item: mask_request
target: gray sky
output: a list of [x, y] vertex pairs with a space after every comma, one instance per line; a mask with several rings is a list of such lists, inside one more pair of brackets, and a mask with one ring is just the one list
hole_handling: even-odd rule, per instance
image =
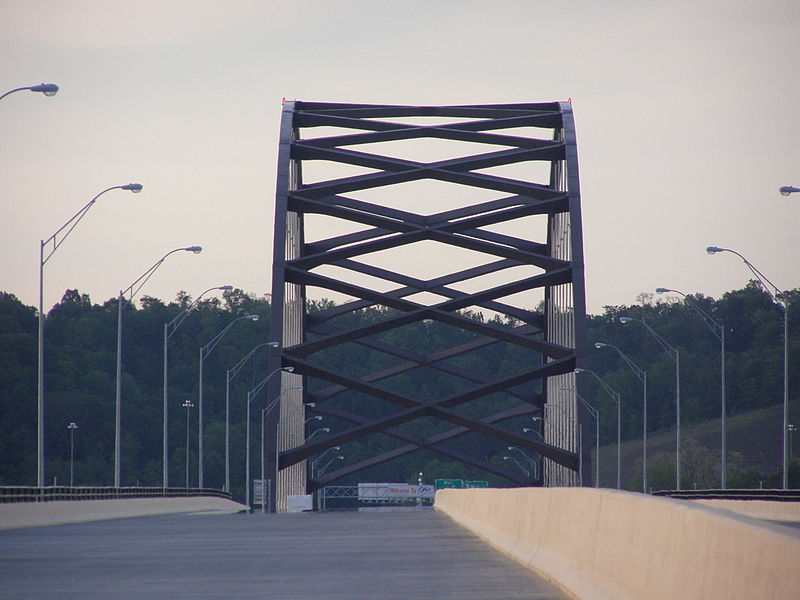
[[45, 309], [57, 302], [66, 288], [77, 288], [98, 303], [114, 296], [169, 250], [197, 243], [204, 253], [172, 255], [141, 292], [170, 301], [181, 288], [194, 296], [211, 286], [229, 283], [259, 295], [269, 292], [277, 137], [282, 97], [301, 100], [408, 104], [573, 101], [577, 128], [584, 221], [588, 309], [598, 314], [604, 305], [634, 303], [638, 293], [662, 286], [715, 296], [744, 285], [750, 274], [734, 255], [707, 256], [704, 247], [714, 244], [739, 250], [782, 288], [800, 287], [800, 237], [795, 230], [800, 213], [800, 194], [782, 198], [779, 185], [800, 185], [800, 4], [790, 0], [659, 2], [612, 0], [606, 2], [440, 1], [229, 1], [0, 0], [0, 91], [50, 81], [62, 88], [54, 99], [22, 91], [0, 101], [0, 189], [3, 211], [0, 227], [0, 287], [32, 306], [38, 303], [38, 245], [103, 188], [135, 181], [145, 185], [141, 195], [116, 190], [104, 195], [45, 267]]

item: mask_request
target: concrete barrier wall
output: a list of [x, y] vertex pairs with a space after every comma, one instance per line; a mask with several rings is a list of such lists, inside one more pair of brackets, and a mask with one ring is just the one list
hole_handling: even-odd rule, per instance
[[734, 500], [702, 499], [693, 501], [708, 506], [732, 511], [736, 513], [763, 520], [793, 522], [800, 522], [800, 502], [749, 500]]
[[800, 598], [800, 538], [780, 527], [693, 502], [648, 496], [643, 494], [584, 488], [522, 488], [500, 489], [438, 490], [434, 506], [506, 553], [553, 581], [578, 598], [589, 600], [635, 600], [715, 599], [736, 600]]
[[181, 513], [206, 512], [222, 512], [233, 513], [245, 510], [245, 506], [227, 499], [210, 497], [190, 497], [186, 498], [160, 498], [68, 501], [0, 503], [0, 530], [63, 524], [122, 518]]

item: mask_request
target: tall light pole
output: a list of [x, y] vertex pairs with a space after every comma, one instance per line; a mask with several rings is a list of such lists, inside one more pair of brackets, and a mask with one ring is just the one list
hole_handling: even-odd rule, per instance
[[223, 285], [210, 288], [201, 293], [189, 306], [168, 323], [164, 323], [163, 344], [163, 457], [162, 487], [167, 488], [169, 484], [168, 435], [168, 340], [173, 335], [190, 313], [198, 304], [202, 297], [209, 292], [215, 290], [230, 291], [234, 287], [230, 285]]
[[727, 453], [726, 430], [726, 417], [727, 413], [726, 404], [726, 372], [725, 327], [710, 316], [693, 300], [683, 292], [677, 290], [666, 288], [657, 288], [656, 292], [660, 294], [668, 292], [672, 292], [681, 295], [700, 316], [703, 321], [716, 337], [720, 340], [721, 346], [721, 350], [720, 354], [721, 358], [721, 489], [726, 489], [727, 485]]
[[789, 392], [788, 369], [788, 350], [789, 346], [788, 333], [788, 299], [784, 296], [783, 300], [778, 297], [785, 294], [755, 267], [751, 262], [738, 252], [734, 250], [712, 246], [706, 248], [707, 253], [712, 255], [723, 252], [729, 252], [739, 257], [756, 277], [774, 302], [783, 309], [784, 315], [783, 323], [784, 327], [784, 347], [783, 358], [784, 368], [783, 417], [783, 477], [783, 489], [788, 489], [788, 408]]
[[[554, 404], [546, 403], [543, 405], [544, 409], [553, 408], [558, 409], [568, 420], [572, 422], [573, 427], [575, 427], [578, 440], [578, 459], [579, 457], [578, 474], [579, 486], [583, 487], [583, 473], [582, 468], [583, 464], [582, 443], [582, 425], [578, 424], [575, 418], [571, 416], [568, 412], [561, 407]], [[559, 391], [572, 391], [568, 388], [559, 388]]]
[[518, 461], [513, 457], [512, 456], [504, 455], [502, 460], [512, 460], [520, 469], [525, 475], [526, 477], [530, 477], [530, 472]]
[[[600, 434], [599, 425], [599, 410], [595, 408], [589, 403], [575, 390], [576, 398], [582, 403], [589, 413], [596, 421], [596, 449], [595, 472], [595, 487], [599, 489], [599, 465], [600, 461], [599, 446], [599, 438]], [[559, 391], [573, 391], [568, 388], [559, 388]]]
[[70, 422], [67, 427], [70, 432], [70, 487], [74, 487], [74, 432], [78, 427], [75, 422]]
[[37, 400], [37, 420], [38, 424], [37, 447], [37, 487], [43, 487], [45, 463], [44, 450], [44, 407], [45, 401], [44, 378], [44, 325], [45, 317], [43, 307], [43, 284], [44, 266], [78, 224], [100, 196], [114, 189], [122, 189], [137, 193], [141, 191], [143, 185], [136, 183], [110, 187], [102, 191], [93, 198], [53, 234], [45, 240], [40, 240], [39, 284], [38, 347]]
[[115, 424], [114, 479], [114, 487], [120, 487], [121, 483], [121, 403], [122, 369], [122, 322], [123, 306], [126, 301], [125, 295], [129, 294], [127, 301], [132, 302], [135, 296], [165, 260], [169, 256], [177, 252], [186, 251], [198, 254], [203, 250], [200, 246], [190, 246], [175, 249], [168, 252], [148, 269], [127, 288], [119, 293], [118, 302], [116, 376]]
[[259, 320], [259, 315], [253, 315], [239, 316], [231, 322], [208, 343], [200, 348], [199, 359], [199, 393], [198, 416], [198, 486], [203, 489], [204, 481], [203, 450], [204, 446], [203, 433], [203, 364], [204, 360], [213, 350], [222, 338], [231, 328], [235, 323], [243, 319], [255, 322]]
[[322, 475], [335, 460], [344, 460], [345, 457], [343, 455], [339, 455], [337, 456], [332, 458], [327, 461], [326, 464], [321, 467], [318, 472], [318, 475]]
[[792, 186], [781, 186], [779, 189], [780, 194], [784, 196], [788, 196], [792, 193], [800, 192], [800, 188], [799, 188]]
[[252, 349], [231, 368], [226, 370], [226, 401], [225, 448], [225, 484], [224, 491], [230, 492], [230, 383], [236, 375], [247, 362], [260, 348], [265, 347], [277, 348], [280, 344], [274, 341], [259, 344]]
[[191, 401], [187, 399], [182, 405], [186, 410], [186, 447], [185, 452], [186, 456], [185, 465], [185, 487], [188, 491], [189, 487], [189, 430], [190, 432], [189, 423], [190, 409], [194, 407], [194, 405]]
[[330, 432], [330, 427], [324, 427], [315, 430], [306, 438], [305, 443], [306, 444], [317, 434], [323, 432], [327, 433]]
[[24, 87], [13, 89], [1, 95], [0, 100], [13, 93], [26, 90], [42, 93], [45, 96], [50, 97], [54, 96], [58, 92], [59, 88], [56, 84], [51, 83], [47, 84], [43, 84]]
[[[294, 371], [294, 367], [289, 366], [276, 369], [271, 372], [247, 392], [246, 411], [246, 462], [245, 475], [246, 505], [250, 510], [250, 407], [252, 401], [267, 384], [272, 376], [282, 371], [290, 373]], [[263, 415], [267, 414], [278, 405], [283, 393], [269, 403]], [[301, 387], [289, 389], [303, 389]]]
[[621, 323], [637, 322], [642, 324], [646, 329], [656, 340], [665, 352], [675, 364], [676, 370], [676, 489], [681, 490], [681, 461], [680, 457], [681, 437], [681, 405], [680, 382], [680, 359], [679, 350], [671, 345], [659, 334], [645, 322], [642, 320], [624, 316], [619, 317]]
[[[262, 500], [261, 505], [262, 509], [262, 513], [266, 513], [266, 490], [264, 489], [265, 473], [265, 419], [267, 414], [274, 408], [274, 403], [263, 408], [261, 412], [261, 449], [260, 453], [261, 473], [261, 478]], [[290, 389], [295, 390], [293, 389], [302, 390], [302, 386], [298, 386]], [[248, 427], [249, 425], [249, 419], [248, 421]]]
[[616, 489], [621, 489], [621, 401], [620, 394], [614, 390], [595, 372], [587, 369], [577, 368], [573, 370], [577, 374], [586, 373], [592, 375], [601, 385], [604, 389], [615, 402], [617, 406], [617, 480]]

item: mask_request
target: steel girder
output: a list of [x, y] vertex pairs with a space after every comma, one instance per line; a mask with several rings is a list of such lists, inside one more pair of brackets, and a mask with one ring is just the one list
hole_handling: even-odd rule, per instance
[[[272, 360], [271, 368], [292, 367], [295, 374], [272, 381], [270, 395], [275, 398], [303, 377], [303, 403], [314, 403], [314, 411], [349, 425], [306, 442], [304, 430], [294, 432], [296, 441], [269, 451], [267, 459], [276, 474], [333, 447], [383, 432], [403, 444], [308, 481], [310, 490], [419, 449], [426, 449], [503, 477], [519, 485], [540, 483], [504, 466], [449, 446], [447, 442], [472, 432], [526, 449], [574, 472], [580, 464], [575, 448], [565, 448], [556, 434], [545, 440], [525, 436], [501, 425], [509, 419], [540, 411], [548, 397], [547, 378], [569, 377], [581, 359], [585, 315], [580, 205], [571, 104], [557, 103], [462, 106], [402, 106], [295, 102], [284, 103], [279, 151], [276, 202], [271, 330], [285, 343]], [[425, 215], [353, 197], [367, 191], [427, 180], [487, 190], [501, 197]], [[370, 263], [383, 251], [408, 251], [421, 242], [435, 242], [485, 257], [481, 263], [428, 279]], [[357, 150], [359, 146], [429, 139], [504, 147], [498, 150], [426, 163]], [[509, 344], [530, 351], [530, 364], [519, 372], [503, 377], [474, 372], [453, 360], [494, 344]], [[436, 322], [464, 332], [471, 339], [434, 352], [422, 352], [391, 343], [386, 334], [422, 323]], [[423, 367], [459, 380], [458, 390], [429, 401], [392, 389], [391, 379]], [[370, 373], [356, 375], [329, 368], [314, 359], [349, 343], [396, 361]], [[303, 165], [312, 161], [326, 161], [372, 172], [303, 183]], [[546, 182], [497, 176], [485, 170], [533, 161], [550, 167]], [[389, 408], [377, 419], [336, 407], [336, 398], [353, 391]], [[319, 215], [348, 223], [354, 231], [307, 241], [306, 216]], [[310, 286], [345, 295], [355, 299], [315, 313], [305, 313], [305, 291]], [[502, 230], [507, 224], [532, 216], [547, 219], [545, 240]], [[388, 309], [379, 321], [344, 329], [335, 319], [373, 306]], [[500, 393], [508, 397], [507, 409], [479, 418], [462, 407]], [[435, 435], [418, 436], [402, 426], [422, 417], [430, 417], [454, 426]], [[481, 277], [490, 278], [522, 266], [527, 275], [488, 284], [473, 292], [464, 291], [464, 284]], [[537, 289], [543, 290], [543, 311], [513, 305], [507, 297]], [[483, 322], [463, 310], [488, 310], [504, 316], [513, 327]], [[270, 439], [278, 439], [280, 419], [298, 408], [287, 406], [267, 423]], [[337, 128], [337, 134], [303, 139], [302, 133], [316, 127]], [[443, 298], [429, 305], [412, 299], [422, 291]], [[420, 117], [460, 121], [423, 125], [406, 122]], [[548, 140], [524, 134], [530, 127], [551, 130]], [[365, 283], [378, 279], [397, 287], [383, 292]], [[321, 272], [333, 266], [354, 276], [345, 279]], [[551, 334], [549, 329], [561, 328], [567, 314], [569, 335]]]

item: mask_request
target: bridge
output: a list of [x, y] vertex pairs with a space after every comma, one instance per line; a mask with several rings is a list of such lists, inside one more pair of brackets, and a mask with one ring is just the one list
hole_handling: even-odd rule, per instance
[[340, 599], [425, 597], [429, 598], [651, 599], [698, 598], [794, 598], [800, 588], [800, 528], [786, 527], [786, 523], [800, 524], [800, 503], [765, 500], [714, 500], [714, 508], [695, 501], [591, 488], [439, 489], [434, 510], [281, 514], [248, 513], [243, 506], [221, 497], [4, 503], [0, 505], [0, 598], [46, 598], [54, 593], [79, 598], [147, 598], [154, 597]]

